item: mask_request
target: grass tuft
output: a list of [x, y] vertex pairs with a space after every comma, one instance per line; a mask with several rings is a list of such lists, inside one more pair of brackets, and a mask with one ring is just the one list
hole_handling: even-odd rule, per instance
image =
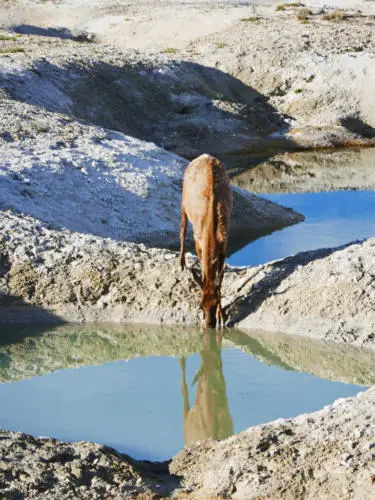
[[178, 49], [171, 47], [170, 47], [163, 49], [161, 52], [161, 53], [166, 54], [176, 54], [178, 51]]
[[300, 9], [297, 14], [297, 18], [300, 22], [304, 22], [308, 21], [309, 17], [312, 13], [309, 9], [305, 8], [301, 9]]
[[341, 21], [345, 19], [346, 17], [343, 11], [339, 9], [338, 9], [328, 13], [324, 14], [322, 17], [323, 20], [332, 21]]
[[349, 47], [345, 49], [345, 52], [361, 52], [365, 49], [361, 46], [352, 46], [354, 47]]
[[25, 52], [25, 49], [21, 47], [9, 47], [7, 48], [0, 48], [0, 54], [17, 53]]
[[284, 11], [288, 9], [288, 8], [299, 7], [303, 7], [303, 4], [300, 2], [293, 2], [289, 3], [286, 3], [278, 5], [275, 10], [278, 11]]
[[0, 41], [16, 41], [18, 37], [14, 36], [2, 35], [0, 35]]
[[246, 18], [241, 18], [240, 20], [243, 22], [256, 22], [260, 19], [257, 17], [248, 17]]

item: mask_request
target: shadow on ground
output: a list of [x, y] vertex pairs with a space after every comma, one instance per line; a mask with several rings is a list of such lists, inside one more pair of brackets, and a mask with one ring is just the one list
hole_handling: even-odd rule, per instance
[[341, 120], [341, 125], [346, 128], [350, 132], [359, 135], [364, 138], [371, 139], [375, 137], [375, 128], [367, 124], [361, 119], [358, 117], [347, 117]]
[[287, 116], [281, 116], [264, 95], [235, 78], [219, 70], [187, 61], [168, 61], [160, 62], [133, 60], [116, 64], [90, 58], [86, 54], [72, 62], [61, 59], [54, 63], [44, 59], [35, 61], [21, 73], [3, 74], [3, 84], [12, 98], [56, 112], [66, 113], [80, 119], [148, 141], [154, 142], [160, 146], [189, 158], [205, 152], [218, 156], [228, 153], [265, 147], [269, 143], [280, 144], [290, 149], [297, 148], [292, 140], [281, 135], [271, 139], [270, 135], [288, 130]]
[[[11, 99], [30, 104], [49, 111], [62, 113], [101, 126], [149, 141], [188, 157], [207, 152], [225, 160], [224, 153], [256, 147], [257, 143], [275, 133], [288, 128], [288, 117], [280, 115], [268, 101], [266, 97], [237, 79], [219, 70], [187, 61], [159, 62], [132, 60], [125, 63], [121, 60], [118, 64], [90, 58], [84, 53], [73, 62], [60, 57], [53, 62], [45, 59], [36, 60], [20, 73], [0, 73], [0, 81]], [[231, 228], [230, 253], [261, 236], [301, 220], [297, 218], [287, 223], [281, 217], [259, 230], [259, 215], [249, 213], [245, 202], [241, 203], [239, 195], [235, 194]], [[71, 230], [122, 240], [123, 236], [113, 234], [104, 222], [83, 220], [85, 227], [72, 220], [62, 220], [64, 212], [59, 205], [69, 201], [57, 197], [50, 200], [50, 207], [56, 206], [54, 220], [47, 220], [55, 227], [65, 227]], [[14, 202], [11, 207], [24, 212], [27, 205], [31, 208], [26, 213], [45, 221], [48, 215], [41, 216], [36, 197], [34, 201], [32, 189], [18, 186], [14, 178], [7, 177], [6, 182], [10, 183]], [[34, 172], [42, 177], [48, 175], [42, 166], [36, 165]], [[106, 222], [112, 214], [102, 213], [97, 215]], [[72, 176], [76, 178], [76, 187], [80, 186], [79, 171]], [[295, 147], [292, 140], [281, 138], [291, 148]], [[116, 197], [120, 200], [124, 195], [119, 189]], [[73, 185], [67, 191], [76, 196]], [[165, 242], [173, 238], [169, 235], [163, 236]], [[180, 220], [176, 220], [176, 237]], [[73, 165], [66, 165], [67, 169], [74, 170]], [[263, 154], [262, 159], [274, 153]], [[152, 244], [158, 246], [155, 237]], [[135, 205], [136, 199], [129, 201]], [[96, 173], [91, 169], [90, 176]], [[50, 181], [55, 181], [51, 174]]]
[[6, 296], [4, 301], [4, 296], [0, 296], [0, 345], [6, 344], [10, 341], [21, 340], [25, 337], [30, 335], [37, 336], [54, 327], [65, 323], [63, 320], [48, 310], [41, 307], [29, 304], [20, 297]]
[[84, 31], [80, 31], [75, 33], [67, 28], [63, 27], [50, 28], [46, 28], [38, 26], [25, 24], [11, 26], [10, 30], [14, 32], [19, 34], [30, 35], [36, 35], [44, 37], [49, 37], [56, 38], [73, 40], [79, 42], [92, 42], [95, 40], [95, 36], [91, 34]]
[[[21, 297], [17, 296], [0, 294], [0, 347], [15, 342], [21, 342], [27, 337], [37, 338], [47, 331], [50, 331], [59, 325], [64, 324], [64, 321], [51, 312], [41, 307], [29, 304]], [[0, 364], [2, 364], [1, 356], [0, 352]]]

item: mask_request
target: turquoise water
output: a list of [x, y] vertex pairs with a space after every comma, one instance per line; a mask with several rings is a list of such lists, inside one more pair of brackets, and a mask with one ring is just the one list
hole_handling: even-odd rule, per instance
[[262, 196], [275, 202], [294, 209], [304, 215], [307, 220], [298, 224], [273, 233], [257, 240], [231, 255], [227, 260], [230, 265], [256, 265], [295, 254], [299, 252], [326, 247], [335, 247], [356, 240], [364, 239], [375, 235], [375, 191], [338, 191], [336, 192], [281, 194], [271, 194]]
[[[340, 397], [352, 396], [362, 389], [359, 385], [329, 381], [311, 374], [298, 372], [255, 341], [247, 347], [248, 352], [235, 345], [223, 345], [214, 332], [203, 333], [197, 330], [193, 333], [196, 343], [190, 350], [198, 350], [185, 356], [145, 355], [127, 360], [113, 360], [117, 350], [120, 356], [126, 356], [127, 334], [125, 326], [123, 332], [95, 332], [95, 338], [105, 338], [114, 348], [109, 356], [100, 345], [93, 353], [89, 341], [84, 346], [81, 340], [92, 335], [87, 328], [77, 336], [77, 325], [64, 328], [63, 338], [58, 332], [52, 332], [45, 342], [46, 332], [33, 341], [29, 338], [19, 344], [3, 346], [0, 350], [0, 367], [3, 381], [0, 385], [0, 428], [53, 437], [66, 441], [87, 440], [105, 444], [138, 458], [161, 460], [170, 458], [184, 446], [209, 437], [224, 438], [256, 424], [316, 410]], [[52, 357], [60, 360], [58, 369], [49, 373]], [[154, 339], [149, 341], [150, 352], [155, 352]], [[145, 327], [145, 343], [152, 327]], [[93, 331], [102, 328], [92, 324]], [[33, 373], [46, 373], [42, 376], [33, 376]], [[31, 378], [22, 380], [23, 375]]]

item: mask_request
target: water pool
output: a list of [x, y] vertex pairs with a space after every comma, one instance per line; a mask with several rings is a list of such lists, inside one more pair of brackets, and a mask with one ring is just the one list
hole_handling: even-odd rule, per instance
[[[375, 354], [340, 346], [331, 346], [314, 341], [279, 335], [243, 334], [237, 330], [227, 332], [222, 340], [214, 333], [192, 328], [172, 328], [131, 325], [67, 325], [59, 328], [29, 327], [0, 328], [0, 428], [53, 437], [67, 441], [88, 440], [105, 444], [138, 458], [163, 460], [171, 457], [185, 445], [208, 437], [223, 438], [257, 424], [316, 410], [340, 397], [352, 396], [375, 381]], [[229, 257], [228, 262], [233, 265], [255, 265], [290, 255], [300, 251], [323, 247], [332, 247], [371, 236], [375, 227], [375, 193], [371, 191], [343, 191], [326, 193], [280, 194], [264, 195], [269, 199], [295, 209], [305, 215], [306, 221], [259, 239]]]
[[313, 193], [268, 194], [262, 196], [282, 205], [292, 208], [305, 216], [305, 221], [296, 225], [282, 229], [259, 239], [244, 247], [230, 256], [226, 261], [232, 265], [256, 265], [295, 254], [299, 252], [321, 248], [338, 246], [352, 241], [364, 239], [375, 235], [375, 191], [340, 191]]
[[[184, 446], [208, 437], [223, 438], [257, 424], [316, 410], [340, 397], [352, 396], [373, 382], [375, 354], [364, 359], [362, 351], [329, 346], [330, 369], [324, 368], [327, 357], [320, 355], [328, 350], [324, 344], [290, 337], [252, 337], [237, 331], [229, 332], [222, 340], [215, 332], [193, 329], [122, 325], [68, 325], [29, 335], [27, 328], [21, 331], [18, 339], [0, 346], [0, 428], [53, 437], [67, 441], [88, 440], [105, 444], [135, 457], [156, 460], [168, 459]], [[301, 352], [309, 352], [310, 361], [299, 358]], [[346, 366], [349, 362], [354, 371], [348, 375]], [[332, 365], [337, 366], [337, 372], [332, 371]]]

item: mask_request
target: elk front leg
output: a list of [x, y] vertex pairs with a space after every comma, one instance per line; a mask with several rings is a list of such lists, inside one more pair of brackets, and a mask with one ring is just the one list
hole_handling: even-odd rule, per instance
[[182, 217], [180, 227], [180, 250], [179, 263], [183, 271], [186, 266], [185, 257], [185, 238], [187, 223], [187, 215], [183, 207], [182, 209]]

